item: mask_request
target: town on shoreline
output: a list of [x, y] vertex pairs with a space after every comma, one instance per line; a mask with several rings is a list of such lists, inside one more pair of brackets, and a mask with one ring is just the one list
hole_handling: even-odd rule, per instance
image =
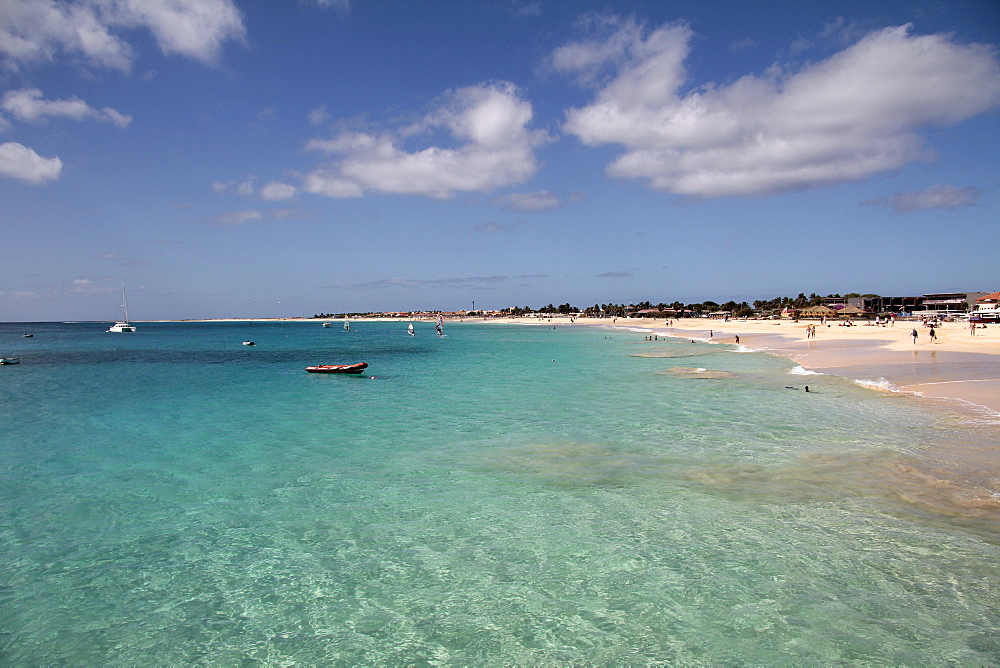
[[340, 317], [367, 318], [467, 318], [471, 317], [492, 318], [566, 316], [578, 318], [655, 318], [672, 319], [690, 317], [729, 318], [784, 318], [791, 319], [864, 318], [868, 319], [897, 318], [947, 319], [959, 317], [985, 317], [987, 321], [996, 321], [1000, 292], [967, 292], [963, 293], [935, 293], [909, 297], [887, 297], [871, 294], [850, 293], [845, 295], [833, 294], [823, 297], [813, 293], [807, 297], [803, 292], [794, 298], [782, 297], [766, 300], [755, 300], [752, 307], [746, 302], [729, 301], [721, 304], [713, 301], [685, 304], [679, 302], [651, 304], [648, 300], [637, 304], [597, 304], [581, 309], [568, 303], [557, 306], [552, 304], [536, 309], [526, 306], [487, 310], [472, 310], [444, 311], [341, 312], [312, 315], [311, 319], [334, 319]]

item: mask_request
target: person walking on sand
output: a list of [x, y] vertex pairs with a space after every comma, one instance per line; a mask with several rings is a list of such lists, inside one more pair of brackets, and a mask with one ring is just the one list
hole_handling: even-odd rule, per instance
[[935, 343], [937, 342], [936, 331], [934, 326], [931, 326], [929, 332], [930, 341], [931, 343]]
[[740, 342], [740, 338], [739, 335], [735, 335], [735, 342], [738, 346]]
[[916, 342], [918, 337], [918, 332], [914, 327], [911, 331], [910, 335], [912, 339], [914, 346]]

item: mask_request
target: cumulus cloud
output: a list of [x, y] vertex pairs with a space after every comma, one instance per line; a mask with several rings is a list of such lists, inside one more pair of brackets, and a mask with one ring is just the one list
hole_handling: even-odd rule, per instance
[[29, 122], [38, 122], [50, 118], [67, 118], [74, 120], [96, 119], [110, 122], [120, 127], [126, 127], [133, 119], [111, 108], [98, 110], [91, 107], [84, 101], [75, 97], [63, 100], [42, 100], [42, 91], [35, 88], [7, 91], [0, 102], [0, 107], [18, 120]]
[[0, 5], [0, 56], [7, 67], [15, 69], [25, 64], [52, 61], [60, 53], [83, 59], [93, 65], [128, 71], [133, 59], [132, 48], [119, 33], [130, 29], [143, 28], [150, 30], [163, 53], [186, 56], [208, 64], [216, 63], [224, 42], [245, 39], [245, 29], [241, 15], [231, 0], [4, 0]]
[[942, 209], [953, 210], [960, 207], [975, 205], [984, 192], [972, 186], [961, 187], [934, 185], [922, 190], [899, 193], [887, 198], [880, 198], [864, 202], [865, 205], [882, 206], [889, 206], [897, 214], [933, 209]]
[[[567, 111], [564, 129], [591, 147], [608, 144], [623, 146], [624, 152], [606, 168], [613, 177], [644, 180], [655, 190], [694, 197], [754, 196], [860, 180], [924, 158], [927, 154], [920, 131], [930, 125], [954, 124], [1000, 105], [1000, 64], [989, 46], [957, 44], [949, 35], [912, 36], [909, 26], [891, 27], [871, 33], [828, 59], [788, 72], [774, 66], [766, 75], [749, 75], [726, 85], [707, 84], [692, 89], [684, 65], [693, 35], [687, 25], [669, 24], [650, 31], [628, 20], [603, 21], [604, 36], [568, 45], [554, 52], [552, 63], [556, 69], [596, 83], [598, 90], [591, 104]], [[599, 78], [611, 67], [611, 77]]]
[[271, 181], [261, 187], [259, 194], [261, 199], [269, 201], [285, 200], [291, 198], [296, 194], [297, 190], [294, 186], [276, 181]]
[[37, 184], [58, 179], [62, 168], [62, 162], [58, 157], [46, 158], [40, 156], [33, 150], [19, 143], [14, 142], [0, 143], [0, 175], [22, 180], [28, 183]]
[[[524, 182], [538, 170], [533, 149], [548, 140], [546, 133], [528, 129], [533, 113], [530, 103], [520, 97], [511, 83], [491, 83], [459, 89], [447, 94], [440, 106], [416, 123], [386, 133], [344, 132], [330, 139], [314, 139], [307, 144], [306, 149], [332, 154], [334, 161], [319, 167], [304, 177], [302, 188], [307, 192], [333, 197], [360, 197], [366, 192], [397, 193], [448, 199], [458, 192], [486, 192]], [[410, 152], [402, 145], [434, 132], [445, 132], [452, 146], [432, 146]]]

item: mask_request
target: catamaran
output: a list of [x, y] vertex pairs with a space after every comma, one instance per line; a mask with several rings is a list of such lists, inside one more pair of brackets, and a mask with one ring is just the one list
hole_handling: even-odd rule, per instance
[[130, 324], [128, 318], [126, 293], [125, 292], [125, 286], [123, 283], [122, 294], [122, 305], [124, 316], [123, 321], [117, 322], [108, 329], [107, 332], [114, 332], [118, 333], [123, 332], [136, 332], [136, 327]]

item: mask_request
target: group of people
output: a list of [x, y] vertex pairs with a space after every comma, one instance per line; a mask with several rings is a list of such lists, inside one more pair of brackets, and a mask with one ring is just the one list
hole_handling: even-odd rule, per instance
[[[934, 325], [930, 325], [929, 332], [928, 332], [931, 343], [937, 343], [936, 329]], [[912, 328], [910, 335], [913, 343], [915, 345], [917, 341], [918, 336], [918, 332], [916, 328]]]
[[816, 325], [808, 325], [806, 328], [807, 338], [815, 338], [816, 332]]

